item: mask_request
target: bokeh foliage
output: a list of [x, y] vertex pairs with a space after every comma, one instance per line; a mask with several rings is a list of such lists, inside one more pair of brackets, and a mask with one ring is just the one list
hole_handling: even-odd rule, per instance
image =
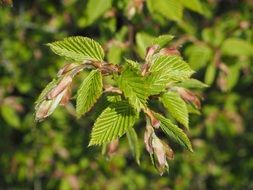
[[[4, 3], [0, 3], [0, 189], [163, 189], [253, 189], [253, 161], [252, 157], [253, 139], [252, 127], [253, 119], [253, 87], [253, 69], [252, 65], [253, 49], [253, 4], [251, 0], [176, 0], [119, 0], [91, 0], [87, 1], [75, 0], [49, 1], [36, 0], [38, 1], [13, 1], [13, 7]], [[102, 44], [107, 53], [107, 61], [112, 62], [120, 62], [124, 57], [139, 60], [144, 57], [146, 48], [155, 37], [162, 34], [170, 34], [176, 36], [173, 46], [179, 48], [182, 55], [197, 72], [194, 77], [209, 84], [209, 88], [198, 93], [203, 97], [202, 114], [190, 116], [190, 137], [193, 143], [194, 153], [189, 153], [172, 143], [176, 153], [175, 159], [170, 162], [170, 173], [160, 177], [149, 161], [149, 156], [142, 146], [141, 165], [137, 165], [130, 153], [126, 138], [122, 138], [118, 152], [109, 159], [102, 156], [100, 148], [87, 148], [91, 127], [95, 117], [91, 114], [78, 120], [75, 118], [73, 105], [69, 104], [66, 109], [58, 108], [51, 118], [47, 119], [41, 123], [34, 123], [34, 103], [40, 92], [55, 75], [58, 69], [64, 65], [67, 61], [56, 56], [49, 51], [45, 44], [69, 36], [81, 35], [94, 38]], [[143, 134], [144, 121], [139, 121], [136, 127], [138, 134]]]

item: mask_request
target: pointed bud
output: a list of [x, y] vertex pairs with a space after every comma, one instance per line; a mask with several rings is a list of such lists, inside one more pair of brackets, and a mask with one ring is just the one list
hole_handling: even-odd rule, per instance
[[110, 156], [117, 151], [119, 144], [119, 139], [116, 139], [112, 141], [108, 144], [107, 150], [107, 154]]
[[159, 51], [159, 55], [168, 55], [166, 56], [173, 55], [180, 56], [180, 52], [175, 48], [171, 47], [166, 47], [168, 48], [163, 48]]
[[65, 106], [67, 103], [68, 105], [68, 103], [70, 99], [72, 90], [71, 89], [71, 85], [69, 86], [68, 87], [60, 103], [60, 105]]
[[48, 113], [49, 110], [52, 103], [52, 100], [44, 100], [38, 107], [37, 111], [36, 109], [35, 119], [38, 121], [42, 120], [47, 117]]
[[157, 162], [156, 166], [161, 175], [167, 170], [169, 166], [167, 160], [168, 159], [173, 159], [174, 155], [173, 151], [169, 146], [169, 145], [165, 143], [165, 142], [161, 140], [155, 135], [153, 137], [152, 144], [155, 156], [157, 158]]
[[160, 124], [160, 121], [157, 119], [156, 119], [154, 115], [150, 109], [147, 109], [145, 112], [148, 116], [151, 122], [151, 125], [155, 128], [159, 128]]
[[64, 90], [53, 99], [49, 100], [45, 100], [40, 104], [39, 104], [37, 109], [36, 112], [35, 119], [39, 121], [44, 119], [53, 113], [54, 111], [62, 100], [62, 99], [66, 93], [68, 89], [67, 88]]
[[193, 104], [198, 108], [200, 109], [201, 107], [201, 103], [199, 99], [194, 93], [189, 90], [179, 87], [178, 86], [177, 91], [184, 100], [189, 102]]
[[148, 47], [146, 51], [146, 57], [145, 58], [146, 62], [150, 62], [152, 57], [159, 48], [159, 45], [155, 45]]

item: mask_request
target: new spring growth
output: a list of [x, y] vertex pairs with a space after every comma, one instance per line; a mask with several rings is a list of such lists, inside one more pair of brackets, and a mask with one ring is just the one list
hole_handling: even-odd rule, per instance
[[156, 136], [154, 129], [154, 125], [153, 127], [149, 119], [149, 118], [146, 118], [146, 129], [144, 135], [144, 141], [146, 149], [149, 153], [152, 159], [154, 160], [156, 168], [157, 168], [161, 176], [167, 169], [168, 171], [169, 166], [167, 160], [172, 160], [174, 156], [174, 153], [170, 146]]
[[36, 111], [35, 118], [38, 122], [44, 119], [53, 113], [57, 106], [60, 105], [64, 106], [68, 103], [71, 96], [71, 87], [72, 81], [74, 76], [83, 69], [83, 66], [78, 65], [73, 63], [65, 65], [63, 68], [62, 67], [59, 71], [57, 75], [58, 79], [55, 85], [50, 89], [48, 93], [46, 93], [43, 98], [42, 96], [42, 100], [36, 107]]

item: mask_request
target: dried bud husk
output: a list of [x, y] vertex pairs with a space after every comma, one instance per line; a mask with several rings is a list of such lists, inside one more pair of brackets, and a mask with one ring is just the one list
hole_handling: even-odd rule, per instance
[[107, 154], [110, 156], [116, 152], [118, 148], [119, 144], [119, 139], [116, 139], [112, 141], [108, 144], [107, 149]]
[[151, 125], [155, 128], [159, 128], [160, 124], [160, 122], [154, 115], [150, 109], [146, 109], [148, 110], [145, 110], [146, 115], [148, 116], [151, 122]]
[[70, 76], [67, 76], [63, 77], [63, 78], [58, 85], [49, 92], [47, 96], [48, 99], [53, 99], [57, 96], [63, 91], [68, 88], [68, 87], [71, 83], [72, 81], [72, 77]]
[[166, 47], [168, 48], [163, 48], [159, 51], [159, 55], [167, 55], [168, 56], [173, 55], [180, 56], [180, 52], [176, 49], [178, 48], [170, 47]]
[[60, 77], [66, 74], [74, 69], [78, 66], [80, 65], [75, 63], [69, 63], [71, 64], [67, 64], [58, 71], [57, 76]]
[[189, 102], [193, 104], [199, 109], [201, 108], [201, 103], [198, 97], [192, 92], [191, 91], [184, 88], [179, 88], [178, 86], [177, 91], [184, 100]]
[[102, 74], [106, 75], [114, 73], [119, 73], [120, 67], [116, 65], [108, 63], [104, 64], [103, 63], [100, 67], [100, 71], [101, 69]]
[[35, 119], [38, 121], [40, 121], [44, 119], [53, 113], [53, 112], [60, 103], [65, 94], [66, 94], [68, 90], [67, 88], [65, 89], [55, 97], [52, 99], [47, 99], [43, 101], [39, 104], [37, 109], [36, 112]]
[[37, 108], [35, 116], [36, 120], [40, 121], [41, 120], [42, 120], [47, 117], [48, 113], [49, 110], [52, 103], [52, 100], [45, 100], [38, 106], [38, 110]]
[[144, 135], [144, 140], [145, 146], [147, 151], [151, 154], [153, 153], [152, 142], [152, 135], [154, 134], [154, 130], [152, 126], [148, 123], [147, 122], [146, 129]]
[[61, 106], [64, 106], [69, 103], [70, 98], [72, 93], [71, 85], [70, 84], [67, 88], [66, 92], [63, 97], [60, 103]]
[[147, 117], [147, 122], [146, 129], [144, 135], [144, 141], [146, 149], [149, 153], [153, 161], [154, 157], [156, 160], [156, 162], [155, 163], [157, 168], [161, 175], [163, 174], [166, 169], [168, 169], [168, 166], [167, 159], [169, 160], [173, 159], [174, 155], [173, 151], [168, 144], [161, 140], [157, 137], [151, 124], [149, 119]]
[[159, 139], [155, 134], [153, 137], [152, 144], [154, 152], [154, 154], [157, 160], [156, 165], [157, 168], [161, 175], [167, 170], [169, 166], [167, 160], [168, 158], [169, 160], [173, 159], [174, 155], [173, 150], [170, 148], [168, 144], [167, 144], [163, 141]]
[[159, 45], [154, 45], [149, 47], [148, 47], [146, 51], [145, 61], [148, 62], [150, 62], [152, 58], [152, 57], [157, 51], [159, 49]]

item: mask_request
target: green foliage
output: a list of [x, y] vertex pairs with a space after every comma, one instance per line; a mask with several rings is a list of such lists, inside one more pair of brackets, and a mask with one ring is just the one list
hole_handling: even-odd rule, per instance
[[[78, 62], [82, 62], [82, 66], [74, 63], [65, 65], [58, 73], [58, 83], [54, 80], [46, 86], [39, 98], [36, 105], [36, 120], [41, 120], [51, 115], [58, 105], [65, 105], [69, 102], [72, 82], [76, 74], [80, 72], [85, 68], [93, 69], [83, 81], [77, 92], [76, 105], [76, 113], [79, 118], [85, 113], [90, 111], [101, 95], [104, 87], [105, 92], [116, 93], [120, 94], [119, 99], [115, 98], [111, 101], [102, 102], [103, 110], [99, 109], [100, 114], [97, 118], [92, 129], [89, 145], [104, 145], [109, 143], [109, 147], [108, 152], [113, 151], [112, 147], [116, 142], [115, 140], [127, 133], [130, 148], [134, 156], [137, 163], [140, 164], [140, 153], [137, 135], [132, 128], [137, 118], [138, 112], [143, 111], [150, 120], [152, 127], [157, 128], [161, 122], [161, 127], [164, 132], [192, 151], [190, 142], [185, 134], [167, 119], [158, 114], [154, 115], [147, 105], [148, 101], [152, 98], [150, 95], [157, 95], [162, 97], [158, 100], [162, 102], [173, 117], [189, 129], [189, 122], [187, 105], [180, 96], [181, 91], [173, 92], [168, 90], [174, 82], [181, 82], [189, 79], [193, 72], [187, 63], [183, 61], [180, 56], [170, 55], [165, 47], [171, 41], [173, 37], [169, 35], [163, 35], [153, 40], [147, 50], [144, 65], [129, 59], [125, 59], [125, 65], [120, 67], [115, 64], [108, 63], [102, 60], [104, 56], [102, 47], [96, 42], [86, 37], [73, 37], [67, 38], [62, 41], [51, 43], [49, 45], [53, 52], [61, 56], [71, 58]], [[170, 155], [172, 151], [167, 144], [166, 146], [156, 135], [150, 135], [150, 129], [145, 138], [151, 139], [151, 145], [148, 140], [144, 140], [148, 152], [154, 151], [154, 156], [158, 161], [158, 169], [161, 175], [167, 165], [161, 159], [163, 154]], [[195, 104], [197, 100], [192, 100], [183, 94], [182, 95], [185, 99]], [[111, 81], [104, 79], [107, 75], [111, 75]], [[200, 85], [201, 81], [196, 84]], [[168, 156], [169, 160], [172, 157]]]

